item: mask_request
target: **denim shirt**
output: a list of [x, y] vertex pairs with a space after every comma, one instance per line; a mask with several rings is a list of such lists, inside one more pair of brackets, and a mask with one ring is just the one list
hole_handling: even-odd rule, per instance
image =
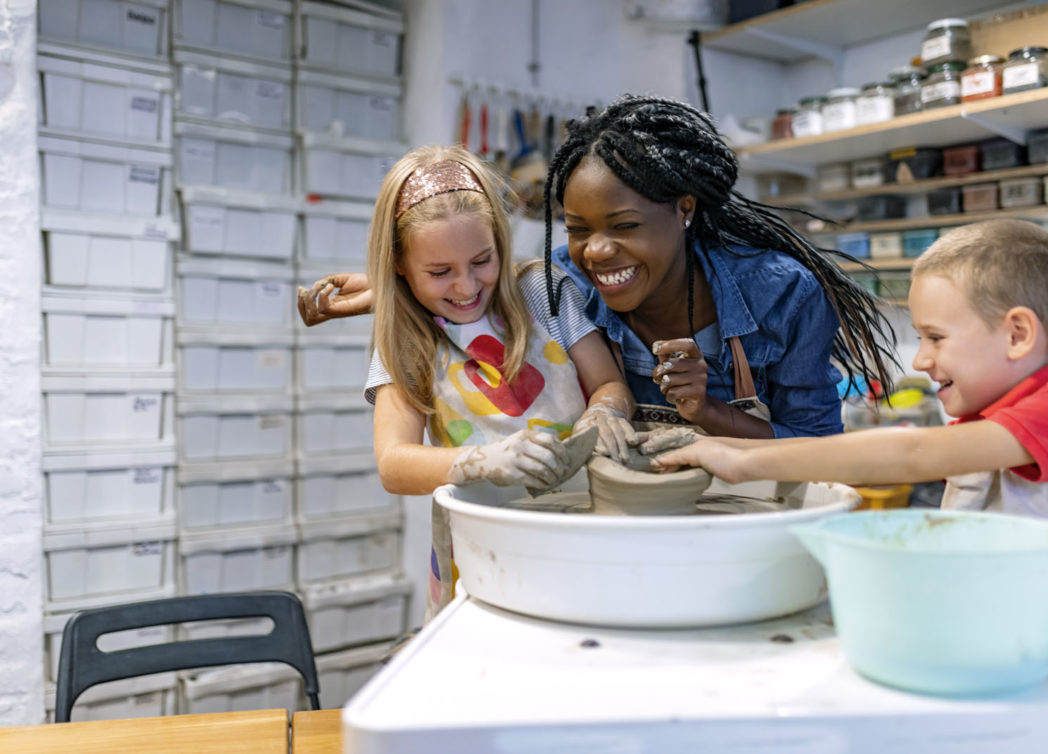
[[[712, 292], [718, 319], [714, 326], [705, 328], [695, 336], [709, 367], [707, 394], [725, 402], [735, 400], [733, 364], [728, 338], [739, 336], [751, 370], [758, 398], [769, 407], [775, 438], [841, 433], [843, 429], [837, 386], [842, 374], [830, 363], [834, 337], [839, 325], [835, 312], [814, 275], [799, 262], [782, 252], [739, 246], [730, 251], [715, 246], [704, 255], [697, 246], [696, 254]], [[621, 351], [627, 382], [638, 404], [669, 405], [651, 376], [657, 360], [646, 345], [601, 298], [587, 276], [574, 265], [565, 245], [553, 250], [553, 261], [575, 281], [586, 300], [586, 314]]]

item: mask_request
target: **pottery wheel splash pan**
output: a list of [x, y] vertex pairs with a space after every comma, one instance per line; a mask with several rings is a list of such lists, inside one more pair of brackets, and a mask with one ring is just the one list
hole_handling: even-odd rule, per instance
[[[857, 492], [844, 485], [761, 482], [727, 485], [714, 479], [707, 494], [784, 500], [781, 511], [738, 515], [650, 516], [602, 516], [514, 509], [506, 506], [527, 495], [522, 488], [498, 488], [488, 484], [440, 486], [435, 492], [436, 501], [449, 510], [455, 558], [462, 585], [471, 596], [504, 609], [542, 618], [591, 625], [643, 628], [709, 626], [770, 619], [811, 607], [827, 596], [823, 570], [786, 527], [850, 509], [861, 501]], [[563, 492], [566, 509], [588, 500], [589, 492]]]

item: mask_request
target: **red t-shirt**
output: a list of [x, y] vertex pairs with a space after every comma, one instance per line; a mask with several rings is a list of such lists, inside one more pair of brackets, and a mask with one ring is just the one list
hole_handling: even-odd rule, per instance
[[1048, 482], [1048, 366], [1042, 368], [1019, 383], [999, 399], [979, 412], [954, 420], [951, 424], [984, 419], [996, 422], [1008, 430], [1035, 459], [1034, 463], [1011, 468], [1012, 472], [1032, 482]]

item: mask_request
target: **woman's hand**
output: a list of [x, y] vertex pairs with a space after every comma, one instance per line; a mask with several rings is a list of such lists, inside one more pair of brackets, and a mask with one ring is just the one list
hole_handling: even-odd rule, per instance
[[629, 459], [631, 446], [636, 444], [637, 433], [622, 411], [617, 410], [613, 407], [614, 399], [604, 399], [608, 402], [598, 402], [588, 407], [573, 427], [573, 434], [580, 434], [591, 427], [597, 427], [599, 437], [594, 452], [623, 464]]
[[520, 485], [541, 490], [552, 488], [566, 479], [570, 470], [570, 461], [568, 450], [555, 434], [546, 431], [523, 429], [500, 441], [485, 445], [465, 448], [455, 459], [447, 474], [447, 482], [455, 484], [465, 484], [484, 480], [498, 486]]
[[360, 315], [370, 312], [372, 301], [372, 296], [367, 275], [362, 273], [340, 273], [326, 276], [313, 284], [312, 289], [298, 286], [298, 309], [303, 322], [309, 327], [334, 318]]
[[652, 351], [660, 362], [653, 371], [652, 377], [669, 402], [675, 405], [680, 415], [692, 423], [701, 424], [700, 420], [706, 407], [707, 395], [708, 365], [696, 343], [688, 338], [653, 342]]

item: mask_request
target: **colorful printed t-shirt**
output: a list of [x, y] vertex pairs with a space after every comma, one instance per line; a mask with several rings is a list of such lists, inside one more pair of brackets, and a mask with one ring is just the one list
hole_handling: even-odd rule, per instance
[[[565, 281], [560, 317], [550, 318], [542, 269], [533, 269], [523, 275], [518, 283], [534, 319], [524, 364], [514, 383], [506, 383], [500, 370], [504, 351], [501, 324], [486, 317], [474, 323], [460, 325], [435, 317], [447, 337], [447, 344], [438, 350], [433, 390], [435, 413], [427, 417], [427, 432], [431, 445], [449, 447], [490, 444], [526, 427], [554, 432], [564, 439], [586, 406], [575, 367], [566, 351], [595, 328], [581, 313], [581, 296], [570, 281]], [[435, 503], [432, 507], [432, 540], [430, 584], [427, 596], [427, 620], [452, 599], [455, 575], [447, 511]], [[378, 359], [373, 357], [365, 394], [372, 403], [378, 387], [391, 381]]]
[[951, 424], [980, 420], [992, 421], [1006, 428], [1034, 458], [1034, 463], [999, 471], [968, 474], [948, 478], [941, 505], [946, 509], [991, 510], [1015, 514], [1048, 517], [1048, 367], [1043, 367], [1017, 385], [1000, 399], [981, 411], [955, 420]]

